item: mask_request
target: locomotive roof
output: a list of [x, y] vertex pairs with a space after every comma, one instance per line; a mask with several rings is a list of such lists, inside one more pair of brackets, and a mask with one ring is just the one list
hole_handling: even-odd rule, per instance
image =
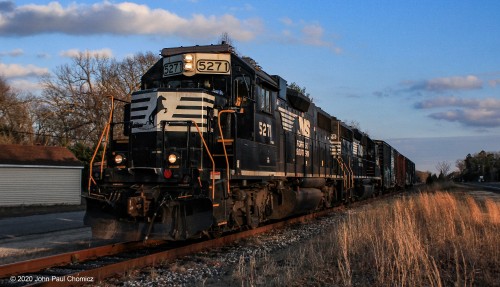
[[161, 51], [161, 56], [166, 57], [186, 53], [230, 53], [234, 51], [233, 47], [228, 44], [224, 43], [223, 44], [213, 45], [208, 45], [198, 46], [200, 45], [183, 47], [163, 48]]
[[75, 157], [71, 151], [64, 147], [44, 146], [16, 145], [12, 144], [8, 144], [6, 145], [0, 145], [1, 152], [0, 155], [0, 165], [26, 165], [49, 166], [83, 167], [83, 164]]

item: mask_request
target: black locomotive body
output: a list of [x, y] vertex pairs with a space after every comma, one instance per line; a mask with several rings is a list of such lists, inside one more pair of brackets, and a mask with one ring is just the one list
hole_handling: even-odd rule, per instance
[[181, 240], [206, 234], [253, 227], [270, 220], [277, 220], [297, 214], [311, 212], [344, 202], [360, 199], [414, 183], [415, 165], [385, 142], [372, 140], [368, 135], [350, 127], [313, 104], [311, 100], [299, 92], [287, 88], [287, 82], [280, 77], [268, 75], [252, 59], [239, 57], [227, 43], [219, 45], [167, 48], [162, 50], [162, 58], [142, 77], [141, 90], [134, 93], [130, 103], [124, 106], [124, 118], [119, 121], [113, 120], [119, 113], [111, 116], [105, 134], [109, 136], [104, 155], [105, 159], [93, 167], [89, 184], [85, 222], [92, 227], [93, 237], [110, 239], [137, 240], [151, 237], [172, 240]]

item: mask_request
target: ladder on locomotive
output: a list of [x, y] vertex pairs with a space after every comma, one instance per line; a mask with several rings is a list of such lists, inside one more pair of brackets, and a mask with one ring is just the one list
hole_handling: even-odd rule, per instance
[[[218, 112], [217, 122], [218, 120], [219, 136], [217, 142], [222, 144], [223, 154], [217, 154], [214, 156], [220, 156], [224, 157], [226, 165], [226, 186], [228, 195], [231, 193], [230, 188], [230, 179], [231, 175], [230, 170], [231, 165], [230, 164], [230, 157], [231, 159], [231, 163], [234, 157], [235, 147], [236, 130], [234, 130], [234, 134], [231, 133], [232, 127], [236, 127], [236, 110], [222, 110]], [[221, 122], [221, 116], [224, 114], [228, 114], [228, 116], [234, 115], [234, 124], [226, 125], [225, 129], [229, 129], [229, 133], [235, 138], [224, 138], [224, 131]], [[227, 149], [229, 145], [232, 150], [230, 155]]]
[[343, 187], [347, 190], [345, 191], [349, 191], [354, 188], [354, 174], [351, 167], [350, 168], [350, 163], [348, 164], [345, 163], [342, 158], [341, 147], [341, 143], [339, 142], [332, 142], [332, 153], [338, 163], [342, 173]]

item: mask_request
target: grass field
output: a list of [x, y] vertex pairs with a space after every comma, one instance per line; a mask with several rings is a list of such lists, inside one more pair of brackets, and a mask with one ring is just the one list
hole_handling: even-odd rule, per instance
[[438, 190], [434, 191], [424, 191], [406, 194], [374, 204], [348, 211], [331, 230], [325, 230], [323, 235], [288, 251], [282, 258], [254, 258], [240, 262], [235, 276], [239, 277], [242, 286], [268, 285], [287, 286], [500, 286], [500, 202], [489, 199], [478, 201], [465, 192], [446, 192]]

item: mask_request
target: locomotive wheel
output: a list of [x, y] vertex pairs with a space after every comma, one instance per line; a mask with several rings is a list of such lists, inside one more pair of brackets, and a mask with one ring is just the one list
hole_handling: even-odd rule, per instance
[[210, 238], [215, 239], [215, 238], [219, 238], [221, 237], [223, 233], [222, 229], [218, 226], [215, 226], [211, 228], [208, 233], [210, 237]]
[[217, 224], [217, 221], [215, 217], [213, 219], [213, 224], [209, 230], [208, 229], [208, 234], [212, 239], [215, 238], [219, 238], [222, 236], [223, 232], [223, 228]]

